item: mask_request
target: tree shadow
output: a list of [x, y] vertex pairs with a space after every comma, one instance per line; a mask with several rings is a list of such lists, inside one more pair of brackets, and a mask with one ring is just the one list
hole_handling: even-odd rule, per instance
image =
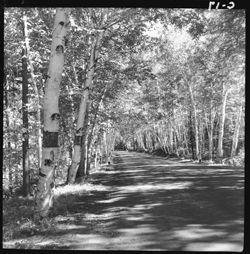
[[[101, 190], [96, 190], [74, 197], [74, 200], [67, 205], [67, 209], [58, 210], [52, 215], [55, 219], [62, 218], [58, 222], [58, 228], [53, 232], [47, 232], [45, 236], [55, 239], [59, 243], [67, 242], [61, 249], [150, 250], [226, 250], [241, 250], [243, 245], [243, 225], [244, 191], [244, 171], [223, 167], [192, 165], [169, 165], [162, 159], [163, 165], [158, 164], [160, 160], [153, 161], [152, 157], [120, 152], [114, 159], [115, 164], [111, 172], [96, 172], [91, 177], [91, 183], [95, 185], [101, 184], [108, 188]], [[65, 195], [58, 196], [57, 203], [65, 202]], [[133, 162], [135, 164], [132, 168], [129, 163]]]

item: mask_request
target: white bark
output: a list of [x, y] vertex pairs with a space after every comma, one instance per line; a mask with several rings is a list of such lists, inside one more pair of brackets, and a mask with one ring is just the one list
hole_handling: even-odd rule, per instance
[[69, 23], [68, 19], [69, 9], [57, 8], [54, 24], [52, 39], [52, 43], [49, 67], [48, 70], [48, 77], [46, 81], [44, 100], [44, 127], [41, 169], [39, 173], [38, 191], [36, 197], [36, 208], [37, 214], [43, 217], [47, 215], [50, 207], [52, 206], [53, 197], [54, 177], [55, 169], [58, 158], [58, 142], [59, 120], [59, 92], [64, 62], [65, 41], [65, 37], [67, 34]]
[[74, 150], [73, 154], [72, 163], [69, 170], [68, 181], [69, 185], [70, 184], [74, 183], [77, 171], [80, 163], [81, 155], [81, 142], [78, 141], [82, 137], [83, 133], [83, 129], [85, 116], [86, 115], [87, 103], [89, 99], [89, 94], [93, 84], [93, 78], [95, 71], [95, 67], [96, 63], [99, 53], [100, 46], [104, 32], [104, 30], [97, 35], [97, 37], [92, 46], [89, 65], [88, 66], [87, 77], [85, 82], [84, 91], [83, 91], [80, 105], [79, 110], [77, 122], [75, 139], [78, 140], [74, 145]]
[[213, 137], [214, 123], [215, 113], [212, 107], [212, 100], [210, 100], [209, 119], [209, 124], [208, 122], [206, 113], [205, 116], [205, 123], [207, 130], [208, 138], [209, 154], [209, 161], [212, 161], [213, 157]]
[[219, 157], [223, 157], [223, 144], [224, 128], [225, 116], [226, 104], [227, 98], [229, 91], [229, 89], [223, 91], [222, 103], [221, 110], [221, 115], [219, 127], [219, 134], [218, 141], [217, 156]]
[[193, 109], [194, 123], [195, 131], [195, 135], [196, 151], [196, 156], [198, 160], [201, 160], [201, 156], [199, 144], [199, 131], [198, 124], [197, 113], [194, 97], [192, 89], [190, 84], [187, 81], [187, 84], [190, 96], [192, 109]]
[[241, 121], [243, 108], [242, 102], [239, 109], [239, 110], [237, 119], [235, 128], [234, 133], [232, 146], [231, 153], [231, 157], [235, 156], [236, 150], [237, 150], [238, 140], [239, 133]]
[[108, 84], [106, 83], [105, 87], [102, 93], [101, 97], [95, 110], [95, 112], [92, 126], [90, 130], [89, 138], [88, 139], [88, 145], [89, 149], [92, 149], [93, 145], [93, 137], [95, 132], [95, 128], [97, 116], [99, 112], [99, 108], [102, 103], [103, 100], [108, 87]]

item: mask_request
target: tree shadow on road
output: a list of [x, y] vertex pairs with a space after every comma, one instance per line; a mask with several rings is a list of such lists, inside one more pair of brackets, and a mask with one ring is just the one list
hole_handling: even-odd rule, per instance
[[[46, 233], [47, 238], [53, 238], [57, 243], [57, 249], [73, 249], [154, 250], [203, 250], [214, 251], [227, 250], [240, 251], [243, 247], [243, 231], [244, 185], [244, 174], [243, 170], [221, 167], [189, 165], [179, 165], [159, 164], [159, 160], [153, 165], [151, 157], [144, 157], [136, 154], [131, 157], [127, 157], [122, 160], [120, 156], [114, 159], [115, 163], [111, 170], [95, 173], [91, 178], [91, 185], [101, 185], [105, 188], [95, 190], [75, 196], [73, 200], [69, 198], [67, 206], [60, 210], [55, 206], [51, 215], [57, 220], [58, 226], [56, 231]], [[57, 204], [65, 202], [65, 194], [57, 197]], [[133, 167], [125, 161], [134, 163]], [[50, 248], [47, 244], [45, 248]]]

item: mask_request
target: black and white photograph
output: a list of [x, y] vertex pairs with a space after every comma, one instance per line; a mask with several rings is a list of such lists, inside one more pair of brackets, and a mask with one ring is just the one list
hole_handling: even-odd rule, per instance
[[170, 1], [170, 6], [140, 5], [126, 5], [126, 1], [109, 6], [93, 5], [79, 6], [47, 5], [38, 7], [23, 0], [16, 6], [5, 1], [3, 17], [3, 89], [2, 212], [2, 247], [5, 251], [13, 249], [43, 250], [156, 251], [242, 252], [244, 248], [245, 200], [245, 109], [246, 9], [234, 1], [204, 1], [199, 5], [197, 0], [182, 6], [177, 1]]

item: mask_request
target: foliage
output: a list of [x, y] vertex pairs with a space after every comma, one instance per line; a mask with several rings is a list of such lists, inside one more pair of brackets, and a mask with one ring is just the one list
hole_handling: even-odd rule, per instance
[[[71, 29], [67, 42], [66, 60], [61, 86], [59, 107], [61, 116], [59, 141], [60, 147], [60, 154], [56, 172], [56, 185], [66, 181], [67, 171], [72, 159], [72, 153], [77, 115], [83, 89], [93, 36], [105, 28], [105, 35], [101, 44], [99, 57], [96, 66], [93, 88], [90, 94], [88, 133], [90, 143], [89, 147], [94, 151], [100, 144], [104, 144], [104, 133], [112, 132], [116, 139], [116, 148], [142, 151], [157, 154], [183, 156], [189, 158], [195, 153], [194, 120], [192, 113], [191, 100], [187, 84], [192, 88], [196, 110], [202, 154], [202, 159], [207, 160], [209, 156], [209, 131], [212, 130], [212, 154], [215, 159], [218, 142], [219, 125], [221, 117], [221, 109], [224, 92], [228, 91], [226, 106], [223, 146], [225, 158], [230, 157], [234, 134], [237, 126], [239, 107], [243, 108], [240, 123], [236, 159], [242, 166], [243, 160], [244, 135], [245, 59], [245, 12], [241, 10], [214, 10], [210, 11], [195, 9], [155, 9], [127, 8], [123, 9], [109, 8], [72, 8], [70, 16]], [[3, 161], [4, 193], [5, 197], [20, 194], [22, 183], [22, 132], [26, 131], [22, 127], [21, 93], [22, 77], [22, 51], [24, 44], [21, 21], [23, 8], [6, 8], [4, 14], [4, 110]], [[43, 124], [43, 119], [39, 124], [37, 116], [37, 104], [39, 100], [42, 114], [42, 102], [49, 59], [53, 21], [55, 10], [50, 8], [24, 8], [28, 19], [30, 54], [35, 80], [39, 93], [38, 99], [32, 80], [31, 68], [28, 69], [29, 95], [29, 155], [32, 185], [35, 185], [39, 170], [37, 142], [38, 126]], [[101, 21], [105, 13], [107, 18], [101, 28]], [[93, 168], [95, 157], [92, 152], [91, 165]]]

